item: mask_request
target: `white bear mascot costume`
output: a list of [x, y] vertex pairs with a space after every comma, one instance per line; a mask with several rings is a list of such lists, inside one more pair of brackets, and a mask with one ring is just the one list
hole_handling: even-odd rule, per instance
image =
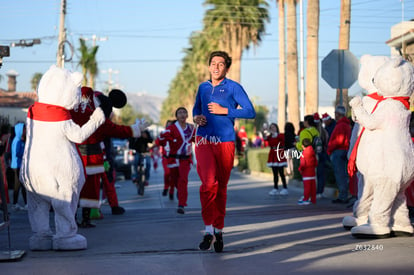
[[[382, 238], [392, 236], [410, 236], [414, 233], [409, 218], [406, 203], [405, 190], [414, 178], [414, 148], [409, 131], [409, 124], [411, 113], [409, 109], [409, 98], [413, 92], [414, 86], [414, 68], [412, 64], [405, 61], [400, 57], [395, 57], [388, 61], [378, 69], [373, 80], [379, 95], [383, 97], [378, 103], [373, 112], [369, 113], [364, 107], [360, 97], [355, 97], [350, 103], [354, 115], [357, 121], [370, 134], [370, 141], [366, 144], [360, 144], [357, 155], [356, 162], [358, 169], [364, 177], [365, 187], [372, 186], [372, 202], [369, 213], [367, 223], [352, 228], [351, 232], [354, 237], [361, 238]], [[365, 149], [364, 153], [360, 152]]]
[[[85, 181], [85, 173], [81, 158], [75, 143], [81, 143], [86, 139], [106, 120], [102, 108], [97, 108], [87, 123], [81, 127], [72, 121], [69, 111], [80, 103], [81, 95], [80, 85], [83, 77], [81, 73], [72, 73], [64, 69], [59, 68], [53, 65], [41, 78], [38, 88], [38, 101], [29, 108], [26, 127], [27, 131], [25, 150], [22, 163], [20, 177], [27, 190], [29, 219], [33, 233], [30, 239], [29, 244], [31, 250], [75, 250], [88, 248], [86, 238], [77, 234], [78, 228], [75, 219], [80, 191]], [[56, 234], [52, 232], [49, 222], [49, 214], [51, 205], [54, 210]]]
[[[380, 97], [377, 93], [377, 89], [374, 85], [372, 81], [376, 72], [384, 63], [391, 58], [384, 56], [374, 56], [366, 54], [360, 58], [360, 70], [358, 76], [358, 83], [369, 95], [362, 97], [362, 104], [365, 110], [370, 114], [372, 113]], [[368, 215], [372, 202], [373, 186], [365, 186], [363, 177], [361, 173], [357, 172], [358, 188], [358, 197], [353, 206], [353, 216], [346, 216], [343, 220], [343, 225], [346, 229], [350, 229], [354, 226], [365, 224], [368, 219]], [[354, 149], [363, 155], [368, 153], [364, 151], [372, 140], [371, 135], [376, 133], [370, 131], [363, 131], [359, 143], [359, 147]], [[361, 135], [362, 127], [356, 122], [352, 130], [351, 141], [351, 145], [348, 152], [348, 159], [352, 155], [352, 151], [358, 136]], [[351, 176], [356, 172], [356, 167], [352, 167], [353, 171], [348, 171]], [[351, 164], [351, 159], [348, 166], [356, 166], [356, 163]]]

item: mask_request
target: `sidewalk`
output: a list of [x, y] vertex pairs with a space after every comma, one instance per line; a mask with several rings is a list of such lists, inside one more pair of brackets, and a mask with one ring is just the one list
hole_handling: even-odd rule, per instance
[[[224, 232], [224, 253], [198, 251], [198, 245], [202, 238], [204, 226], [201, 217], [198, 189], [200, 182], [194, 168], [190, 174], [188, 207], [185, 215], [176, 214], [177, 200], [172, 201], [161, 195], [162, 187], [162, 170], [151, 174], [150, 185], [146, 188], [144, 197], [138, 196], [134, 185], [129, 181], [119, 181], [121, 188], [117, 189], [120, 205], [126, 209], [126, 214], [119, 216], [111, 215], [110, 207], [106, 204], [101, 208], [105, 219], [96, 221], [97, 228], [79, 229], [79, 233], [87, 237], [89, 249], [81, 251], [59, 251], [33, 252], [28, 249], [28, 239], [31, 234], [26, 212], [11, 212], [11, 230], [12, 249], [25, 249], [27, 254], [18, 262], [0, 262], [1, 274], [176, 274], [335, 274], [414, 274], [414, 238], [394, 238], [379, 240], [369, 240], [355, 239], [341, 225], [342, 218], [352, 212], [343, 205], [332, 204], [330, 199], [320, 199], [316, 205], [300, 206], [295, 203], [303, 191], [298, 186], [289, 186], [289, 196], [269, 196], [268, 192], [272, 187], [271, 179], [233, 172], [228, 188], [228, 201]], [[1, 230], [0, 235], [0, 250], [7, 250], [7, 230]]]

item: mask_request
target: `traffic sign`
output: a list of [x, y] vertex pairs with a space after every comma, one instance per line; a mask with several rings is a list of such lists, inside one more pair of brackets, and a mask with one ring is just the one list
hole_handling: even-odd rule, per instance
[[334, 49], [322, 60], [322, 77], [332, 88], [337, 89], [349, 89], [358, 78], [359, 68], [359, 62], [357, 58], [348, 50], [344, 50]]

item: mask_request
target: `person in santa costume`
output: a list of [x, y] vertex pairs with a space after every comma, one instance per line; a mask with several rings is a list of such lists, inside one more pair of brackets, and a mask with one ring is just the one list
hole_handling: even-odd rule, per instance
[[184, 209], [187, 205], [188, 192], [187, 188], [188, 184], [188, 177], [192, 162], [192, 143], [194, 140], [195, 129], [193, 125], [186, 122], [188, 115], [188, 111], [183, 107], [179, 107], [176, 111], [175, 115], [178, 120], [164, 130], [156, 141], [156, 145], [165, 146], [168, 142], [170, 151], [167, 160], [167, 166], [170, 170], [172, 185], [177, 186], [178, 198], [178, 206], [177, 213], [182, 214], [186, 213]]
[[[287, 160], [284, 153], [285, 138], [284, 135], [279, 132], [279, 126], [275, 123], [271, 123], [269, 127], [270, 133], [266, 131], [264, 135], [265, 140], [269, 142], [270, 150], [268, 156], [267, 166], [271, 168], [273, 173], [273, 178], [274, 188], [268, 194], [272, 196], [280, 194], [281, 195], [288, 195], [286, 179], [284, 172], [284, 168], [287, 167]], [[278, 176], [280, 176], [283, 185], [283, 189], [279, 192], [278, 185]]]
[[298, 169], [302, 176], [304, 188], [303, 198], [299, 199], [298, 202], [299, 205], [308, 205], [311, 203], [316, 204], [316, 173], [317, 161], [316, 154], [312, 146], [311, 139], [306, 138], [302, 141], [302, 145], [304, 148], [302, 155], [300, 159], [300, 165]]
[[101, 147], [101, 142], [108, 137], [124, 138], [135, 137], [139, 137], [142, 130], [146, 128], [148, 124], [139, 120], [134, 124], [130, 126], [117, 125], [110, 120], [110, 116], [112, 112], [112, 107], [121, 108], [126, 104], [126, 96], [121, 90], [112, 90], [107, 97], [102, 93], [93, 91], [90, 87], [82, 87], [82, 100], [80, 105], [71, 112], [73, 120], [81, 126], [88, 120], [91, 114], [97, 106], [101, 106], [104, 111], [106, 119], [104, 124], [99, 127], [94, 134], [89, 137], [86, 141], [78, 145], [86, 171], [87, 176], [85, 184], [80, 195], [79, 206], [82, 207], [82, 220], [79, 226], [83, 228], [96, 227], [90, 221], [90, 216], [91, 208], [100, 208], [100, 186], [102, 174], [105, 173], [104, 166], [104, 154]]

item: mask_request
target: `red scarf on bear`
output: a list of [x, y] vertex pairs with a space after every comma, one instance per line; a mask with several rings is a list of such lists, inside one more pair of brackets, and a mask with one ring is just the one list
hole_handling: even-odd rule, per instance
[[60, 106], [48, 104], [37, 102], [34, 103], [34, 104], [30, 106], [27, 117], [33, 120], [46, 121], [53, 122], [69, 120], [71, 119], [71, 116], [70, 111]]

